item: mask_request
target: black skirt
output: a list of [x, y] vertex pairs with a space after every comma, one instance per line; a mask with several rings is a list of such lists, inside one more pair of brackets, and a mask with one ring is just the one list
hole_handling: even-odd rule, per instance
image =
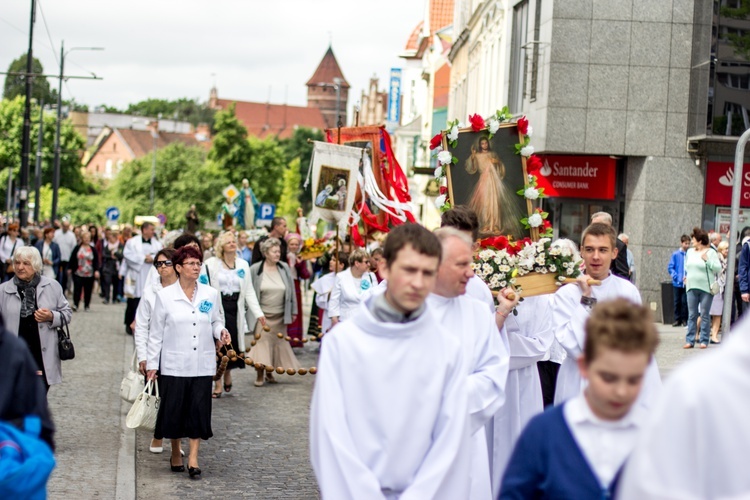
[[211, 417], [212, 405], [211, 392], [213, 387], [211, 376], [193, 377], [180, 377], [160, 375], [158, 379], [161, 402], [158, 413], [154, 435], [155, 439], [177, 439], [186, 438], [207, 440], [213, 436], [211, 425]]
[[[237, 327], [237, 320], [239, 293], [230, 295], [226, 295], [222, 294], [222, 303], [225, 319], [225, 327], [230, 333], [232, 346], [239, 355], [239, 341]], [[238, 357], [237, 361], [228, 361], [227, 370], [236, 369], [236, 368], [243, 369], [246, 367], [243, 359]], [[226, 354], [229, 349], [223, 345], [220, 350], [221, 354]], [[217, 367], [220, 361], [217, 360]]]

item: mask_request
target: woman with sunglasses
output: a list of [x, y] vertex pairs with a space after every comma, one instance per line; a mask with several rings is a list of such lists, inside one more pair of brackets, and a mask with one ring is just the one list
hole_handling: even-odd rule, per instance
[[[172, 261], [175, 251], [171, 248], [164, 248], [157, 253], [153, 264], [159, 276], [156, 281], [148, 281], [144, 288], [141, 300], [137, 309], [135, 322], [134, 337], [137, 358], [141, 374], [146, 375], [147, 347], [151, 320], [156, 294], [162, 289], [175, 283], [177, 278]], [[162, 439], [153, 437], [149, 449], [152, 453], [163, 453]]]
[[202, 255], [199, 250], [186, 245], [175, 252], [172, 261], [178, 280], [157, 293], [150, 325], [147, 352], [147, 376], [149, 380], [157, 379], [157, 368], [161, 398], [154, 437], [172, 439], [170, 463], [172, 472], [184, 472], [185, 468], [180, 455], [180, 438], [189, 438], [188, 472], [191, 478], [200, 480], [201, 472], [198, 462], [198, 452], [201, 439], [206, 440], [213, 436], [211, 425], [212, 378], [215, 373], [216, 340], [226, 345], [232, 339], [225, 327], [221, 311], [221, 298], [219, 292], [210, 286], [198, 282], [202, 264]]

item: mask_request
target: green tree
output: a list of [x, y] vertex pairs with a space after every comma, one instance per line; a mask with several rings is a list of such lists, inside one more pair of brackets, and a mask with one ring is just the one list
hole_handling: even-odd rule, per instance
[[319, 141], [324, 141], [324, 136], [322, 131], [302, 127], [294, 130], [292, 137], [279, 141], [284, 151], [286, 159], [286, 163], [289, 164], [295, 159], [299, 159], [299, 172], [298, 203], [306, 213], [310, 211], [312, 207], [312, 202], [311, 185], [305, 190], [304, 185], [312, 156], [313, 146], [308, 140]]
[[171, 119], [181, 121], [187, 121], [195, 125], [202, 123], [212, 125], [215, 111], [209, 108], [206, 103], [201, 103], [196, 99], [181, 98], [176, 100], [156, 99], [150, 98], [128, 106], [126, 113], [136, 115], [157, 117], [160, 115], [166, 119]]
[[248, 178], [259, 201], [270, 203], [278, 203], [283, 185], [283, 175], [286, 164], [283, 151], [274, 138], [262, 139], [251, 137], [247, 140], [250, 144], [251, 156], [250, 165], [245, 169], [246, 175], [231, 175], [232, 180], [236, 182], [237, 179]]
[[[188, 147], [181, 143], [175, 142], [164, 148], [157, 151], [157, 173], [154, 188], [155, 198], [154, 213], [164, 213], [168, 218], [167, 226], [174, 228], [183, 227], [185, 223], [185, 215], [191, 204], [195, 204], [202, 221], [213, 220], [218, 212], [222, 201], [221, 191], [229, 182], [224, 172], [214, 162], [205, 162], [205, 151], [199, 147]], [[150, 186], [153, 153], [126, 164], [110, 186], [102, 195], [110, 200], [110, 204], [119, 206], [122, 221], [132, 221], [135, 215], [147, 215], [150, 199]]]
[[[0, 101], [0, 186], [7, 186], [8, 166], [13, 170], [13, 179], [18, 181], [21, 162], [24, 97], [20, 96], [14, 99]], [[91, 191], [91, 185], [86, 182], [81, 172], [80, 158], [85, 149], [85, 139], [79, 135], [69, 120], [64, 120], [61, 125], [60, 143], [61, 147], [60, 170], [60, 185], [77, 193], [86, 193]], [[44, 118], [42, 157], [42, 185], [52, 184], [54, 162], [54, 149], [56, 118], [55, 113], [45, 113]], [[39, 107], [34, 104], [32, 111], [31, 144], [33, 148], [30, 159], [30, 186], [33, 186], [33, 175], [36, 156], [35, 152], [37, 143]], [[5, 206], [5, 189], [1, 189], [3, 206]]]
[[280, 215], [286, 216], [290, 220], [296, 219], [297, 209], [300, 205], [299, 201], [300, 169], [300, 162], [299, 158], [295, 158], [288, 166], [285, 170], [283, 176], [283, 185], [279, 205], [277, 211]]
[[[25, 76], [21, 74], [9, 74], [6, 76], [3, 93], [3, 98], [11, 100], [19, 96], [25, 97]], [[45, 103], [57, 102], [57, 92], [51, 89], [47, 78], [43, 77], [35, 77], [32, 81], [32, 98], [35, 98], [39, 103], [43, 97]], [[26, 64], [27, 56], [25, 52], [9, 65], [7, 73], [26, 73]], [[37, 58], [32, 58], [32, 73], [37, 74], [44, 74], [43, 66]]]

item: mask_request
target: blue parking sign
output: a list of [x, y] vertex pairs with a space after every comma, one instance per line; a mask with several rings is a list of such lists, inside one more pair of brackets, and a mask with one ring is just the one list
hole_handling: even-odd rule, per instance
[[259, 205], [258, 212], [256, 215], [256, 219], [257, 225], [264, 226], [270, 226], [271, 222], [275, 215], [275, 205], [268, 203], [262, 203]]

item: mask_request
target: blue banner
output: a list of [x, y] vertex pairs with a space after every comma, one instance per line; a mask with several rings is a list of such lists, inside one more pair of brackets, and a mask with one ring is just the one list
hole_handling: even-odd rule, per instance
[[389, 95], [388, 104], [387, 121], [394, 126], [398, 125], [400, 121], [400, 109], [401, 87], [401, 80], [402, 70], [399, 68], [391, 68], [390, 73]]

